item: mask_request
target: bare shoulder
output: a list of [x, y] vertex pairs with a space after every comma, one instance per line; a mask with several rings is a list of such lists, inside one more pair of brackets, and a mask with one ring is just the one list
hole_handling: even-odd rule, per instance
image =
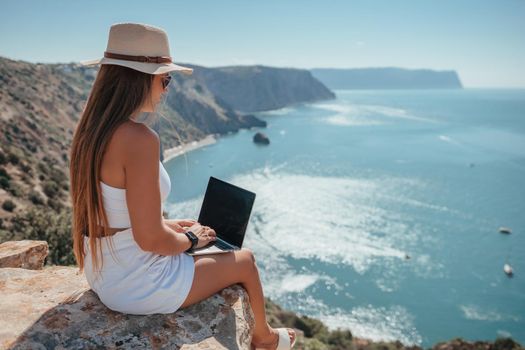
[[159, 159], [160, 157], [160, 140], [158, 134], [147, 126], [141, 123], [136, 123], [131, 121], [122, 124], [117, 129], [114, 136], [118, 141], [120, 150], [122, 153], [122, 159], [127, 160], [132, 160], [137, 157], [139, 158], [146, 157], [154, 157], [156, 154]]

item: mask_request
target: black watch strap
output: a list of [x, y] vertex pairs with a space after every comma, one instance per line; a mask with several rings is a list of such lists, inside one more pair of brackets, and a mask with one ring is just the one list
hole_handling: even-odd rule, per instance
[[192, 243], [190, 248], [189, 248], [184, 252], [192, 252], [194, 247], [197, 246], [198, 242], [198, 238], [193, 232], [188, 230], [189, 231], [184, 232], [184, 233]]

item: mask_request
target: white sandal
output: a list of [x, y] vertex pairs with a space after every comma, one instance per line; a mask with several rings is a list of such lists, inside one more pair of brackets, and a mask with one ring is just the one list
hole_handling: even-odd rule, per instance
[[[290, 336], [288, 332], [288, 328], [284, 328], [282, 327], [280, 328], [275, 328], [277, 329], [279, 338], [278, 337], [278, 342], [276, 350], [288, 350], [292, 349], [295, 344], [297, 340], [297, 334], [295, 334], [295, 337], [292, 344], [290, 344]], [[255, 350], [266, 350], [267, 348], [256, 347]]]

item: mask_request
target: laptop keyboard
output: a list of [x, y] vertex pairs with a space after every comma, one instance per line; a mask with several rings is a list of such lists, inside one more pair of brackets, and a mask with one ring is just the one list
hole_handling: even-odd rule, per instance
[[230, 249], [234, 248], [233, 246], [217, 239], [214, 245], [218, 247], [218, 248], [225, 249]]

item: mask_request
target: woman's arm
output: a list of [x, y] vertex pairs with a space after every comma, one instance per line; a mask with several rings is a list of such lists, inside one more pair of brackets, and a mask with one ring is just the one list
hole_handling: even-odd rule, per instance
[[126, 178], [126, 199], [134, 238], [141, 249], [163, 255], [177, 255], [192, 246], [190, 240], [183, 234], [179, 234], [165, 223], [161, 213], [161, 196], [159, 178], [160, 141], [158, 135], [145, 125], [138, 123], [127, 126], [125, 139], [126, 149], [124, 153], [124, 163]]
[[191, 242], [185, 234], [177, 232], [171, 229], [168, 225], [164, 224], [164, 230], [160, 232], [162, 233], [157, 235], [158, 240], [152, 242], [153, 245], [147, 250], [154, 253], [162, 255], [176, 255], [183, 252], [191, 247]]

